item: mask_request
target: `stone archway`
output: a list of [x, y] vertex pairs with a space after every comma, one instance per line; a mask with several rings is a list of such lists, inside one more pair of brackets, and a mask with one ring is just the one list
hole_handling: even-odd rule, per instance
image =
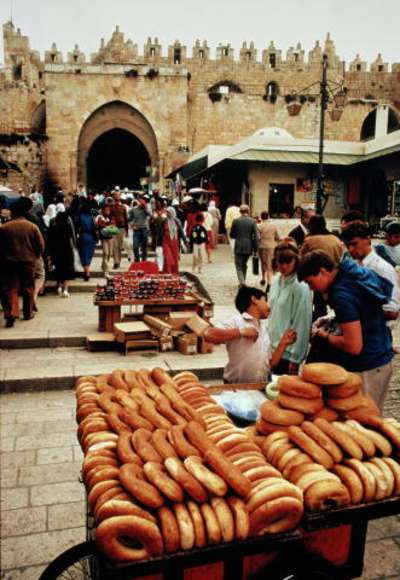
[[[96, 141], [102, 138], [103, 135], [114, 133], [119, 129], [121, 134], [126, 133], [130, 134], [137, 142], [138, 140], [147, 153], [152, 167], [158, 168], [159, 162], [159, 156], [156, 136], [152, 127], [145, 117], [136, 109], [126, 103], [119, 101], [113, 101], [100, 107], [90, 115], [82, 127], [78, 141], [77, 164], [77, 183], [87, 184], [87, 167], [89, 154]], [[127, 144], [125, 140], [121, 142]]]

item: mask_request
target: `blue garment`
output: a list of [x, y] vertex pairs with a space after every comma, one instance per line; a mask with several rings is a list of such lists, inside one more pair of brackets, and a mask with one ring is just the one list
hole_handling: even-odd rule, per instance
[[133, 231], [133, 248], [135, 260], [136, 262], [143, 261], [147, 261], [147, 254], [148, 234], [148, 230], [145, 226], [140, 228]]
[[361, 372], [370, 370], [389, 363], [393, 357], [392, 343], [382, 308], [382, 305], [388, 302], [392, 294], [393, 285], [387, 280], [381, 277], [374, 272], [360, 266], [351, 259], [345, 259], [339, 265], [339, 273], [328, 291], [328, 302], [335, 312], [338, 324], [360, 321], [362, 331], [363, 347], [360, 355], [351, 355], [343, 352], [343, 365], [348, 371]]
[[90, 266], [95, 251], [96, 239], [95, 226], [93, 221], [93, 217], [91, 214], [83, 213], [78, 216], [78, 231], [79, 233], [78, 246], [82, 267]]

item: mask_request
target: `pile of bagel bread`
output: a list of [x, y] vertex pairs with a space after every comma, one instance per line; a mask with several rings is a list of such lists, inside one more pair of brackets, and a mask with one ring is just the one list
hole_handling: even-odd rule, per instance
[[245, 539], [252, 536], [284, 532], [296, 528], [303, 515], [303, 491], [285, 478], [265, 457], [265, 452], [246, 430], [236, 427], [192, 372], [182, 372], [172, 378], [163, 369], [150, 370], [116, 370], [107, 375], [81, 377], [76, 383], [78, 438], [84, 453], [82, 478], [87, 490], [89, 509], [95, 520], [97, 545], [109, 559], [119, 562], [131, 562], [170, 553]]
[[302, 490], [305, 510], [322, 511], [329, 508], [376, 501], [400, 494], [400, 423], [393, 419], [383, 419], [373, 400], [361, 393], [362, 383], [358, 375], [346, 372], [342, 367], [327, 363], [314, 363], [303, 366], [300, 376], [281, 376], [278, 380], [279, 394], [277, 400], [264, 402], [260, 409], [261, 415], [254, 428], [249, 428], [248, 432], [264, 453], [266, 458], [284, 477]]

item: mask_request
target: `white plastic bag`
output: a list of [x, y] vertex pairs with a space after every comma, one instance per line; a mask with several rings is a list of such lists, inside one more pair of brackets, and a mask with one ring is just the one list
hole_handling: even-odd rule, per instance
[[256, 420], [259, 415], [259, 407], [266, 399], [265, 394], [257, 390], [248, 390], [239, 392], [227, 391], [213, 396], [217, 401], [227, 412], [237, 417], [251, 422]]
[[164, 264], [164, 261], [163, 250], [161, 246], [157, 246], [155, 252], [155, 256], [157, 265], [160, 272], [162, 272]]
[[83, 270], [83, 268], [81, 262], [79, 253], [77, 248], [74, 245], [73, 250], [74, 268], [75, 272], [82, 272]]

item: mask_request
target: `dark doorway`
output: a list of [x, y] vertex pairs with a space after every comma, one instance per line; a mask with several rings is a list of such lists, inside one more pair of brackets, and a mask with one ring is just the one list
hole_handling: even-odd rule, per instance
[[294, 184], [275, 184], [271, 183], [269, 186], [269, 212], [272, 217], [292, 217], [294, 206]]
[[89, 151], [87, 159], [87, 189], [98, 191], [110, 189], [117, 185], [123, 188], [140, 189], [140, 178], [146, 177], [146, 167], [152, 165], [148, 153], [141, 141], [128, 131], [121, 129], [113, 129], [104, 133], [95, 140]]

